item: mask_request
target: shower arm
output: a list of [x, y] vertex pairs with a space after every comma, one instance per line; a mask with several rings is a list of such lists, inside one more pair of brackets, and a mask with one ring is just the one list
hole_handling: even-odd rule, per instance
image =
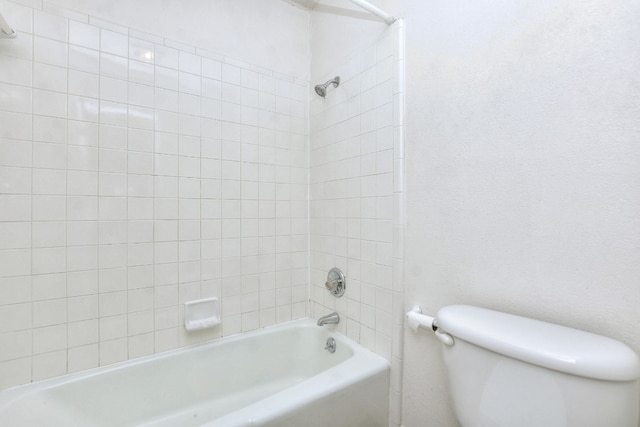
[[365, 0], [348, 0], [352, 3], [364, 9], [385, 21], [389, 26], [398, 19], [380, 9]]

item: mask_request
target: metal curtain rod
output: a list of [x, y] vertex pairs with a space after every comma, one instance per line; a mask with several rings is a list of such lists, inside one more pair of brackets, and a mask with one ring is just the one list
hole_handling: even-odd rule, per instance
[[1, 13], [0, 16], [0, 38], [15, 38], [17, 34], [8, 24], [2, 15]]
[[397, 18], [392, 16], [380, 9], [365, 0], [348, 0], [354, 4], [355, 4], [373, 14], [380, 18], [390, 25], [395, 22]]

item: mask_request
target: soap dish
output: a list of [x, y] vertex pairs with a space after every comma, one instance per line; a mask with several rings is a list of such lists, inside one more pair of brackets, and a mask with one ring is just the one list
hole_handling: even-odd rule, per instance
[[185, 308], [184, 312], [185, 324], [185, 329], [188, 331], [194, 331], [213, 327], [221, 323], [219, 311], [219, 304], [217, 296], [203, 299], [190, 301], [184, 303]]

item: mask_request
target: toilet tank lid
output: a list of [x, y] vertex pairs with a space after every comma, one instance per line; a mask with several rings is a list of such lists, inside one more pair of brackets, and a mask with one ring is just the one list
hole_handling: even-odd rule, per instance
[[438, 327], [457, 338], [494, 352], [540, 366], [578, 376], [614, 381], [629, 381], [640, 378], [640, 361], [634, 351], [622, 342], [599, 335], [559, 325], [510, 314], [467, 305], [452, 305], [440, 309], [437, 316]]

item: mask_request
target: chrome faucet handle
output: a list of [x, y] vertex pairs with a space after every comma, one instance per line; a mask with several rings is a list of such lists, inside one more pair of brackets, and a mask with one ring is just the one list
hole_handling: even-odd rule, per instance
[[325, 283], [325, 287], [330, 291], [333, 296], [339, 297], [343, 295], [346, 287], [346, 283], [345, 276], [339, 268], [332, 268], [327, 275], [327, 279]]
[[324, 349], [329, 351], [330, 353], [334, 353], [336, 350], [336, 342], [334, 338], [331, 337], [327, 339], [326, 345]]
[[325, 286], [329, 291], [334, 292], [338, 287], [340, 283], [339, 280], [334, 279], [332, 280], [328, 280], [325, 282]]

